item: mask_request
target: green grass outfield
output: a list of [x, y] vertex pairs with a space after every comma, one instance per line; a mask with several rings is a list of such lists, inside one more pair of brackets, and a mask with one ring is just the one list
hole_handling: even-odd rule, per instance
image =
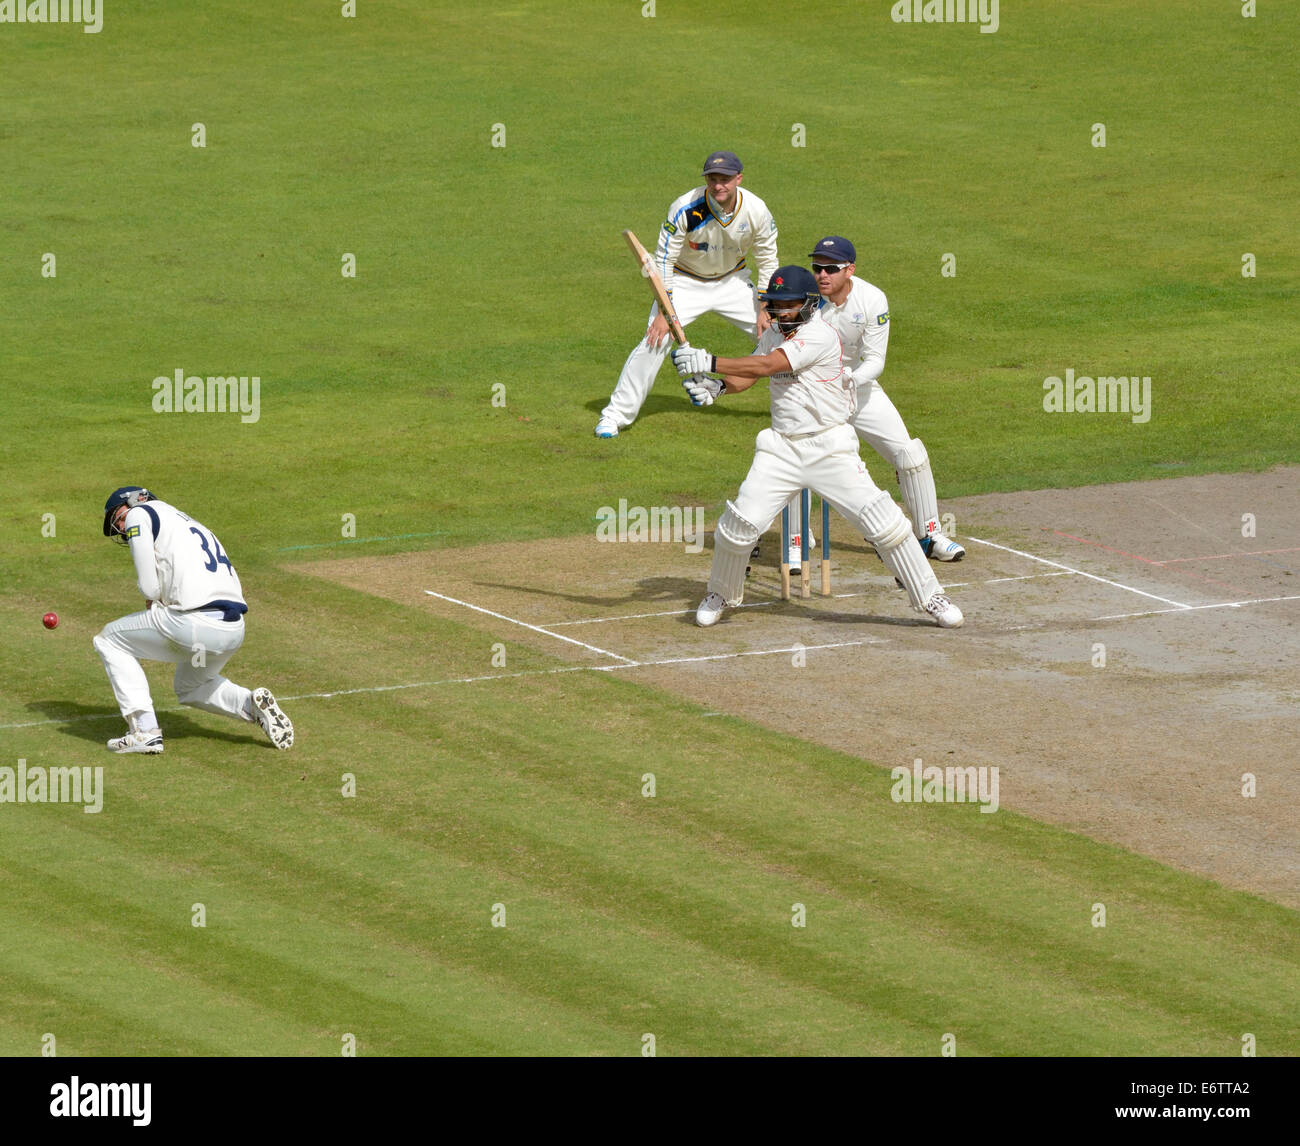
[[[138, 603], [127, 560], [99, 536], [102, 499], [118, 484], [141, 481], [212, 526], [231, 550], [251, 599], [250, 635], [231, 675], [294, 696], [491, 673], [486, 635], [288, 570], [298, 560], [586, 534], [601, 504], [718, 506], [739, 485], [767, 411], [764, 389], [697, 413], [665, 369], [640, 421], [614, 443], [590, 434], [649, 305], [618, 232], [630, 226], [650, 243], [669, 200], [692, 186], [709, 149], [732, 147], [777, 218], [787, 262], [831, 230], [857, 242], [860, 273], [887, 290], [894, 319], [886, 387], [935, 460], [940, 496], [1263, 468], [1300, 459], [1294, 396], [1297, 291], [1294, 12], [1211, 2], [1006, 2], [999, 30], [891, 23], [888, 3], [829, 3], [792, 12], [777, 5], [640, 3], [368, 4], [344, 20], [337, 4], [106, 3], [103, 32], [0, 23], [0, 391], [5, 395], [0, 765], [105, 766], [105, 811], [0, 804], [0, 1054], [35, 1054], [50, 1031], [64, 1054], [337, 1054], [345, 1031], [368, 1053], [637, 1054], [648, 1031], [662, 1054], [937, 1054], [947, 1032], [961, 1054], [1237, 1054], [1248, 1031], [1265, 1055], [1297, 1052], [1297, 913], [1008, 813], [892, 805], [887, 772], [603, 675], [568, 673], [297, 701], [300, 744], [282, 756], [228, 721], [172, 708], [165, 671], [151, 674], [169, 745], [163, 758], [108, 756], [113, 699], [89, 638]], [[1151, 376], [1153, 417], [1045, 414], [1042, 379], [1065, 372]], [[176, 371], [260, 376], [260, 417], [153, 413], [151, 380]], [[744, 352], [742, 336], [709, 318], [691, 336], [717, 352]], [[510, 644], [510, 671], [566, 664]], [[1108, 927], [1091, 927], [1092, 903], [1108, 905]], [[361, 543], [339, 539], [350, 512]]]

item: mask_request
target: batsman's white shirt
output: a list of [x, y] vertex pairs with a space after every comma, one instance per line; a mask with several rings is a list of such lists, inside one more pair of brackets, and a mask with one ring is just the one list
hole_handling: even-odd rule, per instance
[[761, 336], [754, 354], [763, 355], [781, 348], [789, 361], [792, 370], [771, 375], [769, 381], [772, 430], [787, 436], [815, 433], [848, 422], [856, 407], [853, 383], [843, 372], [840, 337], [829, 325], [815, 314], [787, 338], [774, 324]]
[[671, 296], [677, 274], [699, 281], [715, 281], [743, 269], [750, 251], [755, 254], [758, 290], [765, 289], [770, 276], [778, 267], [777, 228], [770, 211], [759, 197], [740, 188], [736, 189], [737, 204], [731, 216], [724, 221], [702, 185], [679, 197], [670, 206], [666, 220], [660, 229], [656, 253], [656, 267]]
[[122, 528], [130, 547], [140, 591], [146, 598], [182, 611], [194, 610], [215, 601], [246, 605], [238, 575], [215, 535], [200, 523], [164, 501], [152, 500], [129, 509]]

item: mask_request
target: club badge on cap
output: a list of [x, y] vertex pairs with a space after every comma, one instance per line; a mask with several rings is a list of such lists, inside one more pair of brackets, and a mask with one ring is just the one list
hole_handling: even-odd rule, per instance
[[719, 173], [731, 175], [738, 174], [743, 171], [743, 165], [740, 160], [732, 151], [718, 151], [713, 153], [707, 158], [703, 168], [703, 174]]
[[808, 255], [810, 259], [819, 258], [825, 261], [831, 261], [847, 263], [856, 263], [856, 251], [854, 245], [846, 238], [832, 235], [819, 240], [815, 245], [814, 250]]

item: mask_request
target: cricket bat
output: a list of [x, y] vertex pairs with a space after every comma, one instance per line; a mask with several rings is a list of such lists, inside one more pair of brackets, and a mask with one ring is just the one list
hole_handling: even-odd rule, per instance
[[662, 314], [668, 323], [672, 337], [678, 345], [685, 345], [687, 340], [684, 330], [678, 318], [663, 282], [656, 270], [651, 257], [631, 230], [623, 230], [623, 235], [639, 264], [643, 275], [649, 284]]

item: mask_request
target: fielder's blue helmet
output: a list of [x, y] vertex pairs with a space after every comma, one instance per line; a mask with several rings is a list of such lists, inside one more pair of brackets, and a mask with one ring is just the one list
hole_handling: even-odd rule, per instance
[[134, 507], [144, 500], [154, 500], [154, 495], [144, 487], [136, 486], [124, 486], [118, 488], [110, 495], [105, 504], [104, 511], [103, 534], [107, 537], [113, 536], [112, 519], [114, 512], [122, 506]]

